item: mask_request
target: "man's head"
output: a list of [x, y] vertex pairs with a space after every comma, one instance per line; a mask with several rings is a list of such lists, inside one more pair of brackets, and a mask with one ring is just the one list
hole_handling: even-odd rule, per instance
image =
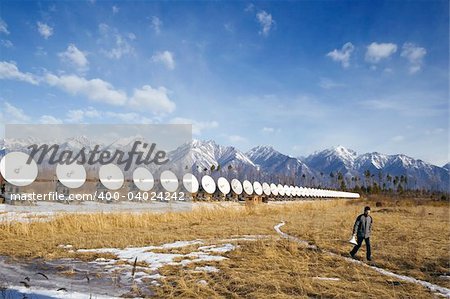
[[365, 215], [369, 215], [370, 213], [370, 208], [371, 207], [367, 206], [364, 208], [364, 213]]

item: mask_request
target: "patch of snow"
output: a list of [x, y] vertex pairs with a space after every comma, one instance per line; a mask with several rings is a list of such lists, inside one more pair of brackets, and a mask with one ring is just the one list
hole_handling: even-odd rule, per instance
[[[450, 289], [440, 286], [433, 284], [429, 282], [413, 278], [409, 276], [397, 274], [379, 267], [369, 265], [357, 260], [350, 258], [344, 257], [328, 251], [321, 250], [331, 256], [342, 258], [349, 262], [368, 267], [372, 269], [381, 274], [411, 283], [421, 285], [427, 288], [433, 292], [437, 292], [443, 295], [448, 298], [450, 298]], [[285, 222], [282, 222], [274, 226], [275, 231], [282, 237], [307, 246], [311, 248], [316, 248], [318, 246], [310, 245], [305, 241], [282, 232], [280, 228], [285, 225]]]
[[213, 266], [204, 266], [202, 267], [196, 267], [194, 270], [194, 271], [199, 272], [204, 272], [211, 273], [217, 272], [221, 271], [217, 268]]
[[198, 249], [202, 251], [211, 252], [219, 252], [223, 253], [231, 251], [237, 248], [235, 247], [238, 247], [232, 244], [228, 243], [221, 246], [214, 245], [206, 246], [199, 247]]

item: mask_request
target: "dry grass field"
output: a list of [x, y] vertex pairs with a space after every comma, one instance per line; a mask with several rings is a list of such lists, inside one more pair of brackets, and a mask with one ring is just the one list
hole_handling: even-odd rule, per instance
[[[227, 260], [215, 262], [219, 272], [208, 273], [192, 271], [192, 267], [164, 266], [159, 272], [164, 276], [160, 286], [148, 286], [158, 297], [225, 298], [287, 298], [291, 297], [336, 298], [362, 297], [383, 298], [430, 298], [437, 296], [422, 286], [395, 280], [363, 266], [350, 263], [339, 256], [347, 256], [352, 246], [346, 242], [350, 237], [354, 220], [366, 205], [371, 205], [374, 222], [374, 230], [372, 238], [373, 257], [375, 265], [395, 272], [431, 282], [441, 286], [450, 287], [449, 281], [438, 277], [449, 272], [450, 221], [448, 203], [418, 203], [406, 200], [398, 202], [387, 199], [376, 198], [372, 200], [327, 200], [281, 204], [246, 205], [241, 208], [200, 208], [190, 212], [163, 214], [100, 214], [64, 215], [47, 222], [23, 223], [0, 223], [0, 254], [20, 259], [44, 258], [49, 259], [68, 257], [92, 260], [103, 254], [71, 252], [60, 247], [61, 244], [70, 244], [77, 248], [90, 248], [140, 246], [155, 245], [179, 240], [214, 239], [246, 235], [267, 235], [268, 237], [252, 242], [235, 242], [238, 248], [226, 254]], [[294, 242], [281, 239], [272, 228], [283, 219], [286, 223], [282, 231], [319, 246], [319, 250], [308, 249]], [[338, 253], [337, 257], [324, 254], [322, 250]], [[364, 245], [358, 254], [363, 259], [365, 255]], [[380, 207], [375, 207], [376, 200], [382, 203]]]

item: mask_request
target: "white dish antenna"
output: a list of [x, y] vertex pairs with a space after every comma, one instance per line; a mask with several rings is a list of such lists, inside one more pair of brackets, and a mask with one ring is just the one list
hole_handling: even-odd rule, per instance
[[285, 190], [283, 186], [284, 185], [278, 184], [277, 187], [279, 195], [284, 196], [285, 194]]
[[300, 188], [297, 186], [295, 186], [295, 196], [297, 196], [297, 197], [301, 196], [300, 192]]
[[183, 184], [186, 190], [190, 193], [194, 193], [198, 192], [199, 187], [199, 183], [197, 179], [194, 175], [190, 173], [186, 173], [183, 177]]
[[265, 182], [262, 184], [263, 192], [266, 196], [270, 196], [271, 192], [271, 189], [269, 184]]
[[161, 184], [165, 190], [166, 189], [169, 192], [174, 192], [178, 189], [179, 183], [176, 174], [169, 170], [166, 170], [162, 172], [160, 176], [160, 180]]
[[284, 185], [283, 188], [284, 188], [284, 192], [286, 196], [290, 196], [290, 189], [288, 185]]
[[223, 177], [220, 177], [217, 182], [218, 187], [219, 191], [226, 195], [229, 193], [230, 193], [231, 189], [230, 185], [227, 179]]
[[243, 185], [244, 192], [249, 195], [251, 195], [253, 192], [253, 187], [250, 181], [246, 180], [244, 180]]
[[139, 167], [134, 170], [133, 175], [133, 181], [136, 186], [140, 190], [145, 192], [149, 191], [153, 188], [154, 184], [154, 180], [153, 176], [149, 170], [143, 167]]
[[276, 185], [273, 183], [271, 183], [270, 188], [271, 193], [275, 196], [279, 195], [278, 194], [278, 190], [277, 185]]
[[59, 181], [65, 186], [69, 188], [79, 188], [85, 183], [87, 174], [85, 168], [81, 165], [76, 163], [68, 164], [57, 164], [56, 169], [56, 174]]
[[231, 182], [231, 187], [234, 193], [236, 193], [238, 195], [242, 194], [243, 190], [243, 189], [242, 185], [240, 181], [236, 179], [233, 179]]
[[29, 185], [35, 181], [37, 177], [38, 173], [38, 168], [36, 162], [32, 159], [29, 165], [27, 162], [30, 156], [24, 153], [20, 152], [10, 152], [4, 156], [0, 162], [0, 171], [3, 177], [7, 181], [12, 184], [16, 186], [25, 186]]
[[295, 192], [295, 187], [291, 185], [289, 188], [290, 190], [290, 194], [291, 196], [295, 196], [296, 195]]
[[105, 164], [107, 165], [102, 165], [99, 170], [99, 177], [102, 184], [107, 188], [111, 190], [117, 190], [121, 188], [124, 182], [124, 175], [122, 171], [117, 165], [111, 164]]
[[214, 180], [211, 176], [207, 175], [206, 175], [202, 177], [201, 182], [203, 188], [208, 194], [212, 194], [215, 192], [216, 188], [216, 184]]
[[253, 188], [255, 193], [259, 196], [263, 194], [263, 188], [260, 182], [256, 181], [253, 184]]

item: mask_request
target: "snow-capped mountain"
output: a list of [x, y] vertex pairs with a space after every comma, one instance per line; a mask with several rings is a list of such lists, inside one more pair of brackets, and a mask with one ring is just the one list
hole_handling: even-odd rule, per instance
[[[340, 146], [320, 151], [301, 159], [286, 155], [269, 146], [258, 146], [245, 153], [234, 147], [220, 145], [211, 140], [207, 141], [193, 140], [166, 154], [171, 162], [161, 168], [168, 168], [179, 173], [191, 171], [195, 174], [210, 174], [215, 177], [222, 176], [231, 178], [285, 182], [290, 184], [311, 185], [336, 188], [338, 184], [337, 174], [341, 172], [347, 186], [351, 187], [358, 181], [359, 186], [371, 181], [392, 189], [402, 179], [402, 188], [436, 190], [449, 191], [449, 171], [450, 163], [440, 167], [431, 164], [402, 154], [390, 155], [375, 152], [358, 155], [355, 151]], [[39, 144], [43, 143], [32, 138], [0, 140], [0, 157], [11, 151], [18, 151], [29, 152], [28, 146], [32, 144]], [[83, 136], [78, 136], [59, 142], [61, 150], [72, 149], [76, 151], [82, 148], [91, 149], [98, 143]], [[119, 149], [126, 152], [130, 149], [135, 141], [146, 141], [140, 136], [133, 136], [120, 139], [106, 145], [99, 144], [102, 149], [112, 150]], [[151, 165], [150, 170], [157, 169]]]
[[298, 178], [297, 182], [298, 184], [306, 182], [306, 177], [311, 178], [315, 176], [315, 172], [310, 169], [305, 163], [298, 159], [281, 153], [277, 151], [271, 146], [256, 146], [246, 153], [250, 160], [260, 167], [261, 170], [269, 175], [281, 175], [289, 177], [294, 177]]
[[[234, 147], [218, 145], [213, 140], [205, 141], [194, 140], [181, 146], [177, 149], [169, 153], [169, 159], [171, 160], [171, 164], [189, 168], [195, 173], [211, 173], [215, 176], [226, 173], [231, 176], [233, 174], [241, 178], [247, 177], [248, 175], [257, 171], [256, 165], [243, 153]], [[211, 171], [212, 165], [216, 171]], [[219, 166], [219, 171], [216, 170]]]
[[354, 172], [355, 161], [358, 157], [357, 153], [342, 146], [338, 146], [333, 148], [328, 149], [318, 152], [316, 152], [309, 156], [304, 160], [307, 165], [311, 168], [326, 174], [330, 174], [332, 172], [340, 172], [344, 174], [350, 173], [350, 174]]
[[[392, 155], [388, 155], [375, 152], [359, 155], [354, 151], [340, 146], [335, 148], [317, 152], [305, 158], [305, 162], [310, 168], [324, 172], [327, 174], [341, 172], [345, 178], [359, 178], [361, 182], [367, 179], [382, 185], [384, 183], [391, 186], [394, 178], [404, 176], [403, 188], [415, 189], [420, 188], [449, 191], [449, 172], [445, 169], [420, 160], [415, 159], [402, 154]], [[388, 183], [387, 176], [391, 177]], [[371, 178], [366, 178], [367, 174]]]
[[385, 167], [389, 160], [389, 156], [387, 155], [376, 152], [372, 152], [374, 153], [369, 153], [363, 154], [359, 156], [355, 159], [354, 166], [354, 168], [360, 172], [364, 172], [364, 171], [368, 170], [372, 173], [374, 173]]

